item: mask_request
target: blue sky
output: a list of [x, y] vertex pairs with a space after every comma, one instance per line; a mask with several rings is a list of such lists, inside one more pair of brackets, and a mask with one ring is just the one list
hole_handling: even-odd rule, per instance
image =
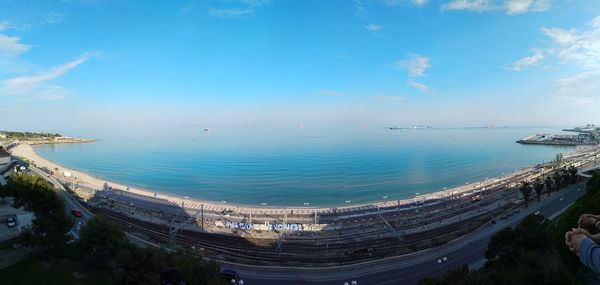
[[519, 125], [574, 125], [600, 122], [600, 0], [438, 0], [283, 1], [271, 0], [176, 1], [127, 1], [73, 0], [51, 1], [3, 0], [0, 4], [0, 114], [0, 129], [57, 130], [76, 130], [85, 128], [150, 126], [169, 127], [185, 125], [208, 127], [262, 125], [359, 125], [378, 126], [423, 124], [441, 126]]

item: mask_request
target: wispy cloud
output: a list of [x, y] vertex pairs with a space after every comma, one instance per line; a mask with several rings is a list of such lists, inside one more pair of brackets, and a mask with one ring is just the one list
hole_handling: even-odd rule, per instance
[[186, 14], [194, 10], [195, 8], [195, 6], [191, 4], [187, 4], [181, 8], [179, 12], [179, 13], [184, 14]]
[[494, 6], [490, 0], [453, 0], [442, 5], [442, 10], [462, 10], [482, 12], [485, 11], [492, 10]]
[[61, 14], [54, 12], [50, 12], [46, 18], [45, 21], [47, 24], [55, 24], [61, 22], [64, 16]]
[[404, 99], [405, 98], [401, 96], [389, 95], [378, 95], [380, 96], [376, 96], [376, 99], [383, 101], [390, 102], [394, 102], [403, 101]]
[[548, 10], [551, 6], [550, 0], [452, 0], [441, 5], [442, 10], [460, 10], [480, 12], [491, 11], [503, 11], [509, 15], [520, 14], [530, 12], [542, 12]]
[[208, 13], [213, 16], [217, 17], [226, 18], [242, 18], [254, 14], [259, 7], [269, 4], [271, 2], [268, 0], [232, 0], [230, 1], [225, 1], [213, 2], [213, 6], [208, 8]]
[[317, 92], [318, 94], [322, 96], [335, 97], [340, 97], [345, 96], [345, 94], [341, 92], [335, 90], [325, 89], [326, 90], [321, 90]]
[[561, 78], [558, 81], [559, 90], [558, 97], [564, 99], [574, 101], [577, 103], [589, 103], [594, 102], [600, 98], [600, 71], [586, 71]]
[[574, 29], [546, 28], [541, 29], [542, 33], [547, 36], [553, 41], [554, 45], [552, 48], [548, 49], [549, 52], [555, 55], [564, 63], [571, 63], [575, 62], [589, 68], [600, 68], [600, 15], [590, 21], [588, 24], [589, 29], [582, 31], [578, 31]]
[[547, 10], [551, 7], [550, 1], [546, 0], [507, 0], [505, 4], [506, 13], [510, 15], [530, 12], [542, 12]]
[[535, 65], [539, 62], [544, 59], [544, 55], [542, 50], [538, 48], [535, 48], [530, 51], [534, 54], [530, 56], [525, 57], [505, 66], [508, 70], [509, 69], [516, 71], [522, 71], [522, 70]]
[[366, 25], [365, 28], [366, 29], [372, 32], [376, 32], [382, 29], [382, 26], [377, 24], [368, 24], [370, 25]]
[[400, 69], [404, 69], [408, 70], [409, 74], [412, 78], [424, 76], [425, 71], [431, 66], [429, 62], [430, 58], [416, 54], [412, 54], [405, 60], [400, 60], [395, 63], [396, 68]]
[[417, 6], [421, 6], [426, 4], [429, 0], [409, 0], [411, 1], [405, 0], [383, 0], [383, 3], [387, 6], [397, 6], [403, 3], [404, 2], [409, 2]]
[[[0, 53], [0, 57], [5, 56], [16, 56], [23, 53], [27, 51], [31, 48], [31, 45], [25, 44], [21, 42], [21, 38], [14, 36], [7, 36], [6, 34], [0, 33]], [[13, 28], [7, 21], [2, 21], [4, 22], [0, 22], [0, 32]]]
[[412, 79], [408, 81], [407, 84], [413, 88], [425, 93], [428, 92], [429, 92], [429, 87], [424, 84], [414, 81], [414, 79]]
[[429, 1], [427, 0], [411, 0], [411, 2], [415, 5], [420, 6], [424, 5]]
[[7, 79], [1, 82], [0, 89], [0, 95], [7, 96], [15, 96], [30, 97], [49, 99], [57, 99], [64, 98], [67, 93], [63, 87], [54, 85], [47, 85], [46, 83], [61, 76], [71, 70], [87, 61], [91, 58], [97, 55], [97, 53], [87, 53], [74, 60], [52, 68], [48, 71], [42, 72], [34, 75], [24, 76]]
[[395, 62], [395, 67], [398, 69], [404, 69], [408, 71], [410, 79], [407, 83], [410, 86], [422, 92], [428, 92], [429, 88], [424, 84], [417, 82], [416, 79], [417, 78], [425, 76], [425, 71], [431, 67], [430, 60], [429, 58], [416, 54], [410, 54], [406, 60], [400, 60]]
[[209, 13], [213, 16], [215, 16], [223, 18], [232, 18], [244, 16], [253, 14], [255, 10], [251, 9], [223, 9], [211, 8], [209, 9]]
[[564, 99], [569, 99], [575, 102], [591, 102], [600, 100], [600, 15], [589, 21], [586, 29], [581, 30], [556, 28], [541, 28], [541, 32], [551, 40], [551, 46], [544, 51], [547, 55], [556, 57], [561, 64], [568, 64], [574, 69], [578, 69], [579, 73], [572, 73], [557, 80], [557, 84], [559, 88], [557, 96]]

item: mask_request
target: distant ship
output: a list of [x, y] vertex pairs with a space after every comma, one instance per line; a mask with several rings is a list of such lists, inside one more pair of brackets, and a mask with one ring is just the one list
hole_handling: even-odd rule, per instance
[[434, 127], [430, 126], [418, 125], [417, 126], [401, 127], [391, 127], [388, 129], [393, 130], [410, 129], [431, 129]]
[[204, 131], [207, 132], [209, 131], [209, 128], [204, 128]]

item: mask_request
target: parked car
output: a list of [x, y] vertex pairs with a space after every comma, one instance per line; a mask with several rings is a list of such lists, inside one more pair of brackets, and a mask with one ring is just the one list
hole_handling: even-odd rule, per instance
[[16, 215], [15, 217], [14, 215], [10, 217], [7, 220], [7, 226], [9, 227], [13, 227], [17, 225]]
[[82, 212], [80, 210], [76, 209], [72, 209], [71, 212], [72, 215], [76, 217], [80, 217], [82, 216]]

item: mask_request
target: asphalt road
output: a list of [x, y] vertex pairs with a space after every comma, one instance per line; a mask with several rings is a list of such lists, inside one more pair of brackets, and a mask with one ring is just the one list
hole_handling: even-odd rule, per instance
[[[59, 183], [56, 179], [51, 176], [49, 176], [43, 171], [33, 166], [29, 167], [30, 172], [40, 177], [53, 184], [63, 202], [64, 202], [67, 215], [72, 217], [76, 220], [73, 227], [70, 231], [75, 238], [78, 238], [78, 234], [81, 227], [91, 218], [93, 214], [84, 207], [65, 189], [63, 185]], [[72, 209], [79, 209], [82, 213], [82, 217], [74, 217], [71, 212]]]
[[[542, 215], [550, 217], [562, 211], [585, 192], [585, 183], [580, 183], [554, 194], [549, 198], [545, 198], [540, 202], [530, 202], [529, 209], [523, 209], [517, 214], [504, 220], [499, 220], [496, 226], [488, 225], [459, 239], [437, 248], [408, 256], [390, 258], [385, 260], [366, 265], [355, 266], [338, 269], [322, 270], [318, 269], [312, 270], [268, 269], [244, 267], [233, 267], [243, 277], [245, 284], [251, 285], [258, 284], [264, 285], [277, 284], [334, 284], [341, 285], [345, 282], [357, 281], [359, 285], [364, 284], [415, 284], [423, 277], [440, 275], [447, 270], [455, 268], [464, 264], [469, 264], [471, 268], [483, 265], [484, 259], [484, 252], [491, 236], [496, 232], [506, 227], [518, 224], [524, 217], [537, 211]], [[445, 256], [447, 261], [438, 264], [438, 259], [443, 259]]]

